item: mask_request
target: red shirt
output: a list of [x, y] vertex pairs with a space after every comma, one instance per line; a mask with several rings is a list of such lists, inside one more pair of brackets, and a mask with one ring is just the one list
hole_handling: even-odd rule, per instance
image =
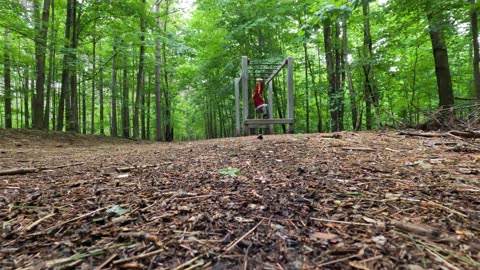
[[256, 82], [255, 91], [253, 95], [253, 99], [255, 108], [256, 108], [259, 106], [264, 104], [264, 100], [262, 96], [263, 88], [263, 84], [259, 82]]

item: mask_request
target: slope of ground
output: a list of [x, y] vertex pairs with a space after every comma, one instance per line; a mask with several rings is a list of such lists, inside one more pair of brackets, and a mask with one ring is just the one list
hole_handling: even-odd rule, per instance
[[480, 269], [480, 153], [469, 149], [470, 142], [452, 138], [409, 137], [393, 132], [371, 133], [341, 133], [331, 136], [317, 134], [264, 136], [260, 140], [256, 136], [181, 143], [140, 143], [127, 140], [67, 134], [0, 130], [0, 269], [9, 269], [322, 269]]

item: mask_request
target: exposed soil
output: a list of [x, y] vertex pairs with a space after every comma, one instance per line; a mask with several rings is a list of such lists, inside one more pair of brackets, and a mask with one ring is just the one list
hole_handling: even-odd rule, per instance
[[0, 130], [0, 269], [267, 269], [480, 269], [480, 155], [476, 142], [452, 137], [440, 138], [402, 136], [397, 132], [321, 134], [255, 136], [180, 143], [156, 143], [52, 132]]

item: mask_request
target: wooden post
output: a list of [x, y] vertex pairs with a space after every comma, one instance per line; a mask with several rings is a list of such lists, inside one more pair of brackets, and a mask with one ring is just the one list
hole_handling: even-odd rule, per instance
[[[270, 80], [268, 83], [268, 111], [269, 119], [273, 119], [273, 80]], [[269, 133], [269, 134], [273, 134], [273, 125], [271, 124], [268, 125]]]
[[[287, 83], [288, 87], [287, 110], [287, 118], [292, 119], [294, 119], [294, 94], [293, 90], [294, 86], [293, 77], [293, 59], [290, 55], [287, 59]], [[294, 133], [294, 122], [293, 122], [289, 125], [288, 132], [290, 133]]]
[[[243, 121], [247, 120], [248, 119], [249, 111], [249, 95], [248, 86], [249, 82], [248, 65], [248, 60], [247, 56], [242, 56], [241, 64], [242, 66], [242, 73], [241, 77], [242, 85], [242, 90], [243, 112]], [[244, 130], [243, 132], [245, 136], [246, 136], [250, 135], [250, 131], [248, 127], [249, 126], [244, 125]]]
[[241, 78], [235, 78], [234, 82], [235, 94], [235, 132], [236, 136], [240, 136], [241, 131], [240, 130], [240, 110], [239, 105], [240, 101], [239, 92], [239, 83]]

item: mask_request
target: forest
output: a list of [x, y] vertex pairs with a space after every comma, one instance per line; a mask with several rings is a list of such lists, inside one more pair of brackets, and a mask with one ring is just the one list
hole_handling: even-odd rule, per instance
[[[479, 6], [476, 1], [340, 0], [312, 1], [274, 0], [198, 0], [193, 2], [181, 0], [128, 0], [116, 1], [92, 0], [0, 0], [0, 55], [2, 66], [0, 73], [0, 128], [18, 128], [63, 131], [158, 141], [191, 140], [230, 137], [235, 135], [235, 110], [234, 79], [240, 75], [242, 55], [255, 62], [278, 63], [290, 55], [294, 61], [295, 133], [373, 130], [392, 126], [396, 128], [415, 127], [434, 119], [438, 128], [447, 127], [453, 117], [467, 126], [479, 119], [475, 109], [480, 100], [480, 81], [477, 13]], [[273, 103], [276, 107], [274, 118], [278, 118], [285, 113], [286, 74], [281, 73], [273, 80]]]

